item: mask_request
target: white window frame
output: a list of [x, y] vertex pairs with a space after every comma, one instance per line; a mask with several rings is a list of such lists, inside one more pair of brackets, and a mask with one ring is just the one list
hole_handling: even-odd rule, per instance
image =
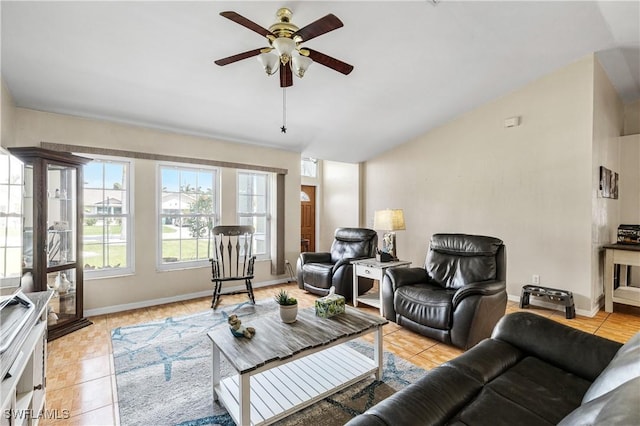
[[[265, 217], [266, 219], [264, 238], [265, 248], [265, 253], [253, 253], [256, 257], [257, 260], [267, 260], [271, 258], [272, 215], [271, 189], [273, 185], [273, 175], [272, 173], [249, 170], [237, 170], [236, 179], [236, 215], [239, 223], [242, 223], [241, 219], [249, 217]], [[265, 176], [266, 187], [265, 190], [265, 207], [266, 211], [261, 213], [245, 212], [240, 211], [240, 175], [258, 175]], [[256, 234], [254, 234], [254, 239], [256, 238]]]
[[[0, 177], [0, 186], [5, 189], [0, 192], [5, 196], [0, 198], [0, 217], [4, 218], [0, 232], [0, 254], [0, 287], [14, 287], [20, 285], [21, 267], [23, 256], [23, 238], [22, 231], [24, 223], [23, 218], [23, 201], [22, 196], [24, 184], [24, 170], [22, 161], [0, 148], [0, 159], [4, 158], [1, 164], [4, 168]], [[13, 254], [10, 261], [9, 251]]]
[[[161, 162], [157, 164], [156, 181], [157, 188], [156, 193], [157, 204], [156, 208], [157, 232], [157, 243], [156, 266], [158, 271], [167, 271], [196, 268], [210, 267], [209, 259], [210, 253], [207, 259], [165, 262], [162, 256], [162, 228], [164, 224], [163, 218], [167, 216], [162, 213], [162, 169], [177, 169], [183, 171], [197, 172], [200, 171], [212, 172], [214, 176], [213, 188], [214, 216], [213, 227], [219, 223], [221, 203], [220, 196], [221, 178], [222, 174], [220, 168], [196, 164], [168, 162]], [[205, 217], [207, 215], [192, 215]], [[178, 216], [182, 217], [182, 215], [170, 215], [173, 216]]]
[[318, 178], [318, 160], [314, 158], [303, 157], [301, 160], [301, 177]]
[[[113, 277], [116, 276], [131, 275], [135, 273], [135, 238], [134, 191], [134, 165], [132, 161], [121, 157], [103, 156], [93, 155], [93, 162], [98, 161], [102, 163], [113, 163], [124, 164], [127, 169], [127, 181], [125, 186], [126, 190], [125, 193], [127, 198], [126, 203], [128, 207], [127, 212], [115, 215], [93, 214], [83, 214], [82, 227], [86, 218], [97, 217], [104, 217], [121, 218], [125, 219], [127, 224], [126, 235], [126, 267], [115, 267], [91, 270], [86, 267], [83, 271], [85, 280]], [[85, 236], [83, 232], [83, 249]], [[82, 187], [83, 193], [85, 188], [83, 183]], [[108, 189], [103, 186], [102, 190]], [[90, 189], [101, 189], [99, 188], [87, 188]], [[83, 201], [87, 198], [83, 196]], [[124, 205], [125, 200], [122, 200]]]

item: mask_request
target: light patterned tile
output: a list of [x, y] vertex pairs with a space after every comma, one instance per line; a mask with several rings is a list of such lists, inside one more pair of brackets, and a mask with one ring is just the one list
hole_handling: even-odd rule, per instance
[[113, 395], [111, 381], [111, 377], [109, 376], [85, 382], [72, 386], [72, 402], [71, 417], [76, 416], [100, 408], [113, 405]]
[[426, 370], [430, 370], [435, 368], [439, 366], [440, 364], [430, 356], [430, 351], [425, 351], [415, 355], [408, 359], [410, 362]]
[[96, 409], [73, 416], [66, 422], [70, 426], [85, 426], [89, 425], [94, 426], [112, 426], [116, 424], [116, 421], [114, 417], [114, 405], [108, 405]]
[[174, 302], [176, 303], [165, 304], [151, 307], [147, 308], [147, 313], [152, 322], [153, 321], [158, 320], [170, 317], [182, 316], [190, 314], [191, 312], [186, 305], [181, 302]]
[[[41, 425], [50, 426], [119, 424], [119, 418], [110, 334], [112, 328], [151, 321], [155, 319], [192, 314], [210, 309], [211, 297], [202, 297], [197, 299], [119, 313], [98, 316], [89, 318], [94, 324], [48, 343], [48, 384], [46, 393], [47, 408], [62, 415], [64, 409], [74, 416], [68, 419], [43, 419]], [[525, 311], [552, 318], [556, 321], [623, 343], [640, 330], [640, 311], [622, 311], [618, 305], [614, 306], [614, 313], [608, 314], [601, 310], [594, 318], [578, 317], [573, 320], [565, 320], [563, 311], [535, 307], [520, 309], [517, 302], [508, 301], [507, 312]], [[462, 350], [419, 335], [390, 322], [384, 326], [384, 349], [425, 369], [431, 369], [461, 354]], [[271, 298], [279, 289], [284, 288], [297, 298], [301, 308], [313, 306], [317, 296], [300, 289], [293, 283], [254, 289], [256, 300]], [[246, 294], [222, 296], [220, 306], [227, 306], [248, 300]], [[360, 305], [358, 309], [378, 315], [377, 309]], [[372, 342], [372, 334], [366, 338]]]
[[138, 310], [133, 310], [115, 313], [107, 315], [107, 323], [108, 329], [112, 329], [123, 326], [127, 326], [152, 321], [145, 308]]

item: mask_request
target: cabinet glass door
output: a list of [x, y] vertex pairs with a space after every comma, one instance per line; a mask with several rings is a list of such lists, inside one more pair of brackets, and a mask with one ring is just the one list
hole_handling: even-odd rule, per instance
[[47, 287], [55, 291], [50, 303], [51, 311], [48, 317], [48, 321], [49, 325], [54, 325], [59, 324], [65, 321], [75, 319], [77, 314], [76, 305], [76, 272], [75, 268], [71, 268], [54, 272], [47, 273]]
[[30, 272], [33, 267], [34, 257], [34, 243], [33, 239], [34, 225], [34, 204], [34, 189], [33, 185], [34, 179], [34, 169], [33, 164], [25, 164], [24, 169], [23, 202], [24, 209], [23, 214], [24, 225], [23, 230], [23, 267], [25, 268], [25, 272]]
[[49, 163], [47, 167], [47, 203], [48, 207], [47, 224], [47, 266], [50, 267], [74, 263], [76, 254], [75, 242], [76, 238], [76, 199], [75, 195], [76, 179], [76, 169]]

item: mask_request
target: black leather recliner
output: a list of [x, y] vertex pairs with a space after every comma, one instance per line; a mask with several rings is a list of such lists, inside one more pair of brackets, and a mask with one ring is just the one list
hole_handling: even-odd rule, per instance
[[[357, 259], [374, 258], [377, 246], [377, 234], [374, 230], [363, 228], [338, 228], [335, 232], [335, 238], [330, 252], [304, 252], [300, 254], [297, 264], [297, 275], [299, 288], [321, 296], [327, 295], [331, 286], [335, 287], [335, 293], [344, 296], [346, 300], [351, 300], [353, 291], [353, 267], [350, 262]], [[374, 281], [365, 278], [359, 280], [358, 293], [362, 294], [371, 289]]]
[[436, 234], [432, 236], [424, 268], [402, 268], [388, 269], [382, 283], [383, 308], [386, 318], [423, 335], [465, 349], [469, 348], [490, 335], [496, 323], [505, 313], [507, 301], [506, 284], [506, 251], [502, 240], [493, 237], [459, 234]]

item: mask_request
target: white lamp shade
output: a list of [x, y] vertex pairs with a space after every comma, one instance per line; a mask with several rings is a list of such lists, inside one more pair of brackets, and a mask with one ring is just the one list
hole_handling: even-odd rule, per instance
[[309, 67], [313, 62], [310, 58], [299, 54], [294, 54], [292, 58], [292, 69], [294, 73], [297, 77], [302, 78]]
[[276, 50], [281, 58], [284, 57], [291, 58], [292, 53], [295, 49], [296, 45], [292, 39], [285, 37], [277, 37], [272, 43], [272, 45]]
[[402, 209], [387, 209], [375, 211], [374, 218], [374, 229], [379, 230], [390, 231], [405, 230], [405, 223], [403, 211]]
[[262, 53], [257, 56], [258, 60], [267, 74], [270, 75], [274, 74], [279, 68], [279, 60], [278, 56], [273, 53]]

